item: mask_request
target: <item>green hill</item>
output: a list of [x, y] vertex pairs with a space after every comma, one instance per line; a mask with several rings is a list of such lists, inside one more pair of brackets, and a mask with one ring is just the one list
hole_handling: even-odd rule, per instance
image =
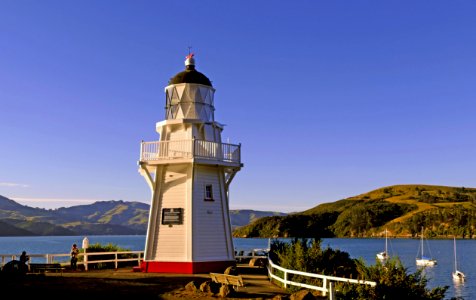
[[266, 217], [234, 231], [234, 237], [365, 237], [382, 236], [386, 227], [391, 236], [406, 237], [416, 236], [424, 226], [426, 232], [425, 235], [431, 237], [446, 237], [455, 235], [467, 238], [474, 238], [476, 223], [476, 188], [423, 185], [396, 185], [378, 189], [367, 193], [344, 199], [331, 203], [324, 203], [305, 211], [284, 217]]
[[244, 226], [257, 220], [263, 217], [274, 216], [284, 216], [288, 214], [284, 213], [277, 212], [267, 211], [245, 210], [230, 210], [230, 217], [231, 225], [233, 230], [239, 227]]

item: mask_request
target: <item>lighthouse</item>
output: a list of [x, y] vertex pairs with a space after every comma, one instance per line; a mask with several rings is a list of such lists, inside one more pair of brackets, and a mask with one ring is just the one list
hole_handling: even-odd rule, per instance
[[237, 172], [242, 168], [240, 144], [222, 143], [221, 134], [224, 126], [214, 119], [214, 98], [215, 90], [207, 76], [196, 70], [194, 53], [185, 57], [185, 70], [172, 77], [165, 88], [165, 119], [156, 123], [156, 130], [160, 137], [157, 141], [141, 142], [139, 172], [145, 179], [151, 191], [151, 203], [144, 255], [141, 270], [145, 272], [174, 273], [201, 273], [223, 271], [228, 267], [235, 264], [234, 251], [229, 214], [229, 186]]

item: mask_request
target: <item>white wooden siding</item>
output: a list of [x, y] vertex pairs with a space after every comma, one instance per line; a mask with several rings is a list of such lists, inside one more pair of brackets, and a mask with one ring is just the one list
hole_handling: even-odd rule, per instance
[[210, 141], [219, 142], [221, 141], [215, 139], [218, 137], [220, 136], [218, 135], [216, 135], [215, 131], [212, 125], [210, 124], [205, 124], [204, 127], [204, 139]]
[[[194, 260], [201, 261], [223, 259], [231, 259], [227, 250], [229, 241], [227, 240], [225, 218], [223, 215], [223, 201], [228, 201], [220, 197], [225, 194], [223, 191], [224, 187], [220, 185], [221, 180], [219, 180], [220, 170], [215, 167], [197, 166], [194, 173], [195, 178], [193, 190], [194, 203], [193, 220], [193, 252]], [[205, 186], [210, 184], [213, 186], [213, 201], [204, 201], [205, 195]]]
[[[167, 167], [162, 179], [161, 198], [160, 203], [161, 203], [158, 214], [159, 219], [157, 224], [159, 224], [156, 239], [156, 253], [161, 254], [155, 257], [157, 261], [185, 261], [187, 257], [186, 248], [187, 243], [186, 226], [190, 219], [188, 214], [186, 202], [188, 189], [187, 188], [187, 175], [188, 170], [187, 165], [179, 166], [175, 165]], [[162, 225], [161, 220], [163, 208], [183, 208], [183, 223], [179, 225]]]
[[187, 130], [183, 130], [186, 128], [181, 128], [181, 130], [173, 131], [172, 130], [169, 134], [169, 139], [170, 141], [179, 140], [184, 140], [190, 138], [188, 134]]

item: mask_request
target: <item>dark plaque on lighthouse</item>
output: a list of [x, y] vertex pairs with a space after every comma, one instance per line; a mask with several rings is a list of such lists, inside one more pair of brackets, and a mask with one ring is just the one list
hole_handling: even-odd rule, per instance
[[162, 211], [162, 222], [160, 222], [164, 225], [171, 225], [182, 224], [183, 209], [181, 208], [163, 208]]

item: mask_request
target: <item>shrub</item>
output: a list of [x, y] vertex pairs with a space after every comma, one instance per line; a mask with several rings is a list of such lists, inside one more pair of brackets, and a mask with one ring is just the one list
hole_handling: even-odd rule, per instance
[[[448, 286], [426, 289], [428, 281], [423, 274], [423, 269], [419, 269], [414, 273], [409, 273], [398, 258], [392, 258], [383, 263], [379, 261], [374, 265], [367, 266], [362, 259], [351, 259], [349, 253], [329, 248], [321, 249], [321, 239], [310, 240], [306, 239], [294, 239], [289, 243], [278, 241], [272, 241], [269, 257], [277, 264], [284, 268], [298, 271], [364, 280], [373, 281], [377, 283], [375, 287], [361, 284], [350, 284], [336, 283], [336, 299], [375, 300], [383, 299], [390, 300], [396, 299], [415, 300], [443, 300]], [[288, 280], [315, 285], [322, 285], [322, 280], [301, 276], [288, 276]], [[298, 289], [295, 287], [291, 287], [290, 292]]]
[[339, 299], [375, 300], [379, 299], [394, 300], [400, 299], [411, 300], [440, 300], [444, 298], [446, 292], [449, 287], [447, 286], [428, 289], [426, 287], [428, 280], [423, 274], [423, 269], [419, 269], [413, 273], [409, 273], [398, 258], [393, 258], [388, 260], [384, 263], [378, 262], [374, 265], [368, 267], [364, 265], [360, 265], [359, 271], [366, 280], [374, 281], [378, 284], [374, 287], [367, 285], [349, 285], [343, 286], [341, 290], [335, 295]]
[[[111, 260], [115, 259], [115, 254], [105, 254], [103, 255], [98, 255], [88, 256], [88, 269], [111, 269], [115, 268], [115, 263], [113, 262], [91, 263], [95, 261], [107, 260]], [[87, 250], [87, 253], [110, 252], [115, 252], [130, 251], [129, 249], [125, 249], [111, 243], [104, 245], [99, 244], [101, 243], [90, 244]], [[128, 266], [137, 265], [137, 261], [128, 261], [124, 262], [121, 262], [121, 266]], [[132, 258], [134, 256], [131, 254], [119, 254], [118, 259]], [[81, 249], [81, 252], [84, 252], [84, 249]], [[83, 257], [80, 258], [83, 259]]]

